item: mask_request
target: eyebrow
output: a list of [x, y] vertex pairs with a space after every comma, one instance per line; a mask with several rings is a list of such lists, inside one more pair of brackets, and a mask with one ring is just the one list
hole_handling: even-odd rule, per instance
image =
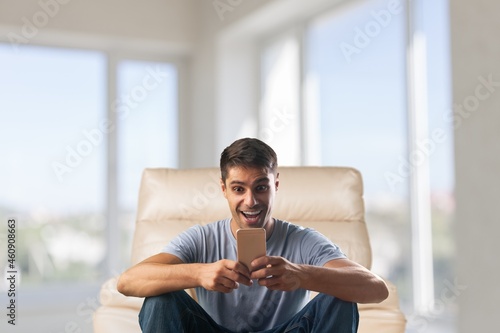
[[[265, 176], [267, 177], [263, 177], [256, 180], [253, 184], [255, 184], [263, 182], [268, 182], [270, 181], [269, 177]], [[245, 182], [240, 181], [236, 180], [234, 180], [230, 182], [230, 185], [245, 185]]]

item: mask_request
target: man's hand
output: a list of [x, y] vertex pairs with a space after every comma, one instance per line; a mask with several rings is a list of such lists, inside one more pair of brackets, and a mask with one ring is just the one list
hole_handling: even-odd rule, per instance
[[253, 270], [250, 276], [251, 279], [258, 279], [259, 285], [264, 286], [271, 290], [292, 291], [301, 287], [301, 280], [303, 279], [304, 275], [300, 266], [292, 263], [285, 259], [285, 258], [273, 256], [264, 256], [254, 260], [251, 265]]
[[347, 259], [334, 259], [327, 262], [324, 266], [302, 265], [292, 263], [281, 257], [263, 256], [252, 261], [250, 279], [258, 279], [259, 285], [264, 286], [272, 290], [292, 291], [300, 288], [326, 294], [337, 297], [343, 300], [358, 303], [379, 303], [388, 297], [388, 289], [384, 281], [361, 265]]
[[198, 279], [201, 286], [207, 290], [228, 293], [235, 289], [237, 289], [240, 283], [249, 286], [253, 283], [250, 279], [250, 273], [246, 266], [235, 261], [225, 259], [212, 263], [203, 265], [199, 272]]

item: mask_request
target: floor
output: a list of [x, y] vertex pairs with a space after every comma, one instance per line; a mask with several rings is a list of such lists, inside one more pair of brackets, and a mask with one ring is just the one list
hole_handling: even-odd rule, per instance
[[442, 313], [439, 317], [423, 316], [409, 316], [408, 319], [406, 333], [457, 333], [456, 320], [454, 315], [449, 313]]

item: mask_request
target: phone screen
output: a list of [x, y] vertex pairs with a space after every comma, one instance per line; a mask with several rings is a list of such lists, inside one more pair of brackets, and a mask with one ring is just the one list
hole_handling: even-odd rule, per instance
[[252, 228], [248, 229], [238, 229], [236, 233], [237, 245], [238, 261], [246, 265], [250, 270], [250, 265], [253, 260], [259, 257], [266, 255], [266, 233], [265, 229], [261, 228]]

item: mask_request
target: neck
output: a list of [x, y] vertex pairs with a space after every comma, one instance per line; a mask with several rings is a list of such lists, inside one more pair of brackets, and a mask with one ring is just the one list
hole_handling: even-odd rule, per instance
[[[274, 229], [275, 221], [275, 219], [274, 218], [270, 218], [269, 220], [263, 227], [266, 231], [266, 241], [271, 236]], [[236, 223], [235, 222], [233, 218], [231, 218], [230, 223], [231, 232], [236, 239], [236, 232], [239, 228], [238, 224]]]

